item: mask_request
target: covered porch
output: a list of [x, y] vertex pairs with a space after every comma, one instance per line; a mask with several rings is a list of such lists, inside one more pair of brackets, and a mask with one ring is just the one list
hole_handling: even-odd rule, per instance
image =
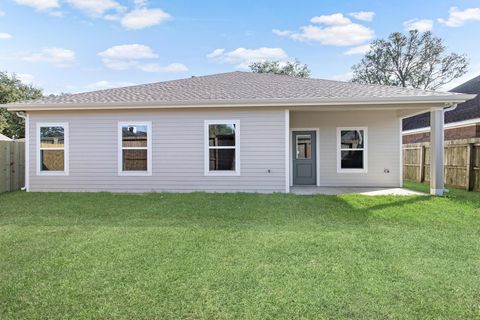
[[286, 117], [288, 128], [288, 159], [287, 191], [297, 194], [336, 194], [357, 193], [369, 195], [417, 195], [421, 193], [403, 189], [402, 154], [402, 119], [419, 113], [430, 112], [432, 127], [431, 169], [430, 194], [441, 196], [444, 192], [444, 169], [443, 140], [444, 108], [449, 105], [437, 104], [414, 104], [358, 106], [329, 106], [286, 110]]

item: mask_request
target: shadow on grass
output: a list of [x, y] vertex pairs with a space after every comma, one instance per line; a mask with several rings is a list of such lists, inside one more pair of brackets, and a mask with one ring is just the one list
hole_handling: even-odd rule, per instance
[[385, 221], [393, 219], [397, 222], [411, 223], [410, 219], [411, 213], [432, 211], [432, 198], [423, 196], [377, 196], [373, 197], [358, 195], [328, 196], [324, 195], [300, 196], [289, 194], [247, 194], [243, 193], [231, 194], [195, 193], [186, 194], [162, 193], [137, 195], [102, 193], [29, 193], [16, 192], [0, 195], [0, 225], [73, 226], [100, 226], [123, 227], [127, 226], [144, 227], [188, 227], [246, 229], [292, 228], [311, 229], [322, 227], [351, 227], [367, 224], [372, 217]]

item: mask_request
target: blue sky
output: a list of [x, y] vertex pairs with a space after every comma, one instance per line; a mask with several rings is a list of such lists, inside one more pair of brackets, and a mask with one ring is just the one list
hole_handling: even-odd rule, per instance
[[348, 79], [351, 66], [360, 60], [370, 41], [396, 31], [403, 31], [415, 27], [432, 30], [434, 34], [444, 39], [449, 50], [468, 55], [471, 62], [470, 73], [456, 83], [480, 74], [480, 0], [436, 1], [325, 0], [319, 1], [278, 1], [244, 0], [240, 1], [134, 0], [1, 0], [0, 5], [0, 69], [17, 73], [24, 82], [30, 82], [50, 93], [91, 91], [110, 87], [151, 82], [244, 69], [250, 62], [265, 59], [287, 60], [296, 58], [310, 66], [313, 77], [343, 80]]

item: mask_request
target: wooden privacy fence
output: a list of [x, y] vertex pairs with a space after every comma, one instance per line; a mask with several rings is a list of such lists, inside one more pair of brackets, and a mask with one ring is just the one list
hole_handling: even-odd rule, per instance
[[[445, 184], [450, 186], [462, 188], [471, 191], [480, 191], [480, 138], [469, 139], [446, 141], [444, 150], [445, 172]], [[430, 143], [425, 143], [403, 144], [403, 175], [404, 179], [421, 182], [430, 181]]]
[[25, 180], [25, 143], [17, 141], [0, 141], [0, 192], [19, 190], [24, 186]]

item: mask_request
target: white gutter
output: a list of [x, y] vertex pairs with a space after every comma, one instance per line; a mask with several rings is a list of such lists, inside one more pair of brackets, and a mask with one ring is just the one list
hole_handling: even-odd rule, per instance
[[67, 110], [73, 110], [130, 109], [133, 107], [148, 109], [201, 108], [264, 107], [283, 107], [306, 106], [324, 106], [347, 105], [365, 105], [414, 104], [424, 104], [433, 103], [454, 104], [463, 102], [475, 98], [477, 95], [463, 94], [431, 96], [381, 97], [365, 98], [361, 99], [357, 98], [331, 98], [309, 99], [281, 99], [259, 100], [221, 100], [203, 101], [147, 102], [140, 102], [76, 103], [56, 103], [48, 104], [48, 102], [34, 104], [32, 103], [19, 103], [6, 105], [7, 110], [12, 111], [28, 111]]

